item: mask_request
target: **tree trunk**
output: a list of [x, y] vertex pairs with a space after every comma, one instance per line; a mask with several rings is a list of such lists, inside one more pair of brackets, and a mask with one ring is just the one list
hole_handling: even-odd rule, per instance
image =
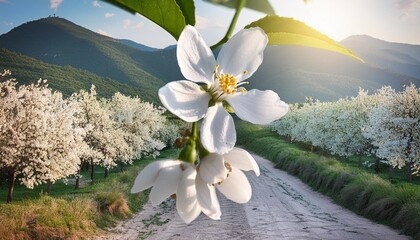
[[406, 168], [407, 166], [407, 180], [408, 182], [412, 182], [412, 162], [410, 161], [408, 162]]
[[388, 171], [388, 178], [391, 179], [393, 178], [394, 168], [390, 163]]
[[75, 189], [79, 189], [80, 187], [80, 175], [83, 169], [83, 162], [82, 162], [79, 167], [79, 168], [76, 179], [75, 188]]
[[123, 163], [121, 160], [120, 164], [120, 168], [121, 172], [124, 172]]
[[51, 193], [52, 183], [49, 179], [47, 182], [47, 189], [46, 191], [49, 195]]
[[95, 168], [93, 162], [93, 158], [91, 161], [91, 184], [95, 183], [94, 182], [94, 178]]
[[362, 155], [359, 155], [358, 158], [358, 167], [361, 168], [363, 167], [362, 160]]
[[75, 185], [75, 189], [79, 189], [80, 187], [80, 178], [81, 177], [77, 176]]
[[7, 203], [8, 203], [12, 202], [13, 198], [14, 184], [15, 184], [16, 174], [13, 170], [10, 170], [8, 174], [9, 174], [9, 186], [8, 190]]
[[374, 168], [376, 173], [379, 173], [380, 171], [380, 166], [379, 168], [380, 160], [381, 159], [377, 158], [375, 160], [375, 167]]
[[109, 169], [107, 168], [105, 168], [104, 178], [108, 177], [109, 173]]

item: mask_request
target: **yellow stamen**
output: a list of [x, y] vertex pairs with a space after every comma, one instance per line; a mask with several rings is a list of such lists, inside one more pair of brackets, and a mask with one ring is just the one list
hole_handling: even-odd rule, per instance
[[233, 75], [229, 74], [223, 74], [223, 73], [219, 76], [218, 77], [220, 89], [224, 92], [228, 94], [232, 94], [236, 93], [237, 89], [236, 88], [236, 79]]
[[[238, 91], [242, 93], [247, 90], [239, 89], [238, 87], [243, 84], [247, 84], [243, 82], [237, 84], [237, 77], [241, 76], [233, 76], [232, 74], [226, 73], [219, 73], [219, 64], [216, 64], [213, 71], [213, 77], [215, 81], [218, 81], [218, 90], [217, 88], [213, 88], [209, 89], [210, 92], [215, 100], [219, 100], [218, 99], [225, 94], [234, 94], [238, 92]], [[241, 73], [244, 75], [249, 74], [248, 70], [245, 70]]]

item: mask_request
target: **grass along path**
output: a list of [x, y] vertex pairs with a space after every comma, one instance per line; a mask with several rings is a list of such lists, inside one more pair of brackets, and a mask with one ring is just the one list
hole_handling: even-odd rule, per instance
[[[5, 204], [7, 188], [0, 187], [0, 226], [8, 226], [0, 228], [0, 239], [6, 239], [10, 240], [19, 239], [79, 239], [97, 235], [106, 228], [114, 226], [120, 221], [129, 217], [141, 210], [148, 197], [148, 193], [130, 194], [130, 190], [135, 178], [140, 170], [154, 159], [149, 158], [135, 161], [134, 165], [126, 167], [125, 171], [114, 170], [107, 178], [103, 178], [103, 171], [98, 171], [93, 185], [88, 184], [83, 188], [75, 190], [73, 184], [58, 183], [53, 185], [51, 195], [43, 194], [44, 185], [39, 186], [32, 190], [21, 186], [16, 186], [14, 203]], [[177, 156], [178, 151], [170, 149], [162, 152], [160, 158], [165, 158]], [[90, 178], [85, 175], [83, 179]]]

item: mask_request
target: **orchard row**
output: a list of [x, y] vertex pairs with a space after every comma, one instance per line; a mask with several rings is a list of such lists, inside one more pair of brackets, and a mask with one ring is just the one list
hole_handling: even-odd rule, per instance
[[134, 160], [146, 155], [157, 155], [159, 150], [174, 142], [178, 133], [178, 126], [169, 124], [164, 114], [165, 110], [150, 103], [143, 102], [137, 97], [130, 97], [116, 92], [111, 99], [98, 98], [94, 86], [88, 91], [82, 90], [65, 99], [60, 92], [51, 90], [45, 81], [40, 81], [36, 84], [17, 86], [15, 79], [8, 79], [11, 72], [5, 70], [0, 76], [0, 170], [8, 175], [9, 187], [8, 201], [12, 200], [14, 184], [16, 180], [29, 188], [42, 183], [53, 183], [58, 180], [76, 176], [78, 184], [82, 164], [86, 162], [93, 166], [98, 165], [103, 167], [107, 170], [116, 166], [118, 162], [129, 164]]
[[285, 117], [271, 124], [272, 129], [294, 141], [303, 142], [328, 151], [332, 154], [348, 157], [356, 155], [360, 156], [373, 154], [381, 161], [398, 168], [407, 167], [407, 179], [411, 182], [412, 174], [420, 174], [420, 99], [419, 88], [412, 84], [402, 91], [397, 92], [389, 87], [383, 87], [373, 94], [368, 96], [367, 91], [360, 90], [357, 97], [340, 99], [336, 102], [321, 102], [308, 98], [306, 103], [290, 105], [290, 111]]

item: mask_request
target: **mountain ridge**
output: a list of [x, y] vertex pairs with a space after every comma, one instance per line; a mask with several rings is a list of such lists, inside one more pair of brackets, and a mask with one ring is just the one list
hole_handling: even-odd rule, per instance
[[0, 36], [0, 47], [24, 54], [50, 64], [64, 66], [69, 65], [75, 68], [86, 70], [100, 76], [114, 79], [123, 84], [127, 84], [137, 89], [142, 97], [149, 101], [158, 102], [157, 91], [164, 83], [152, 74], [143, 70], [137, 61], [133, 60], [130, 56], [139, 50], [128, 46], [119, 42], [115, 39], [105, 36], [99, 34], [75, 24], [65, 19], [56, 17], [49, 17], [40, 19], [23, 24]]
[[[357, 95], [359, 87], [372, 91], [379, 88], [383, 85], [389, 85], [397, 90], [401, 90], [403, 86], [412, 82], [420, 86], [420, 46], [401, 43], [393, 43], [367, 36], [352, 36], [340, 42], [365, 60], [365, 64], [346, 56], [318, 49], [299, 46], [267, 46], [264, 55], [264, 61], [258, 70], [250, 79], [247, 88], [266, 89], [271, 89], [275, 91], [287, 102], [303, 102], [307, 95], [323, 101], [333, 101], [341, 97]], [[167, 82], [184, 79], [178, 67], [175, 46], [170, 46], [164, 49], [155, 49], [133, 42], [129, 42], [100, 35], [64, 19], [58, 18], [48, 18], [28, 22], [0, 36], [0, 46], [29, 56], [50, 64], [54, 64], [64, 66], [68, 65], [91, 72], [99, 76], [119, 81], [122, 85], [131, 87], [137, 91], [142, 98], [157, 103], [157, 90]], [[46, 34], [55, 41], [46, 38]]]

